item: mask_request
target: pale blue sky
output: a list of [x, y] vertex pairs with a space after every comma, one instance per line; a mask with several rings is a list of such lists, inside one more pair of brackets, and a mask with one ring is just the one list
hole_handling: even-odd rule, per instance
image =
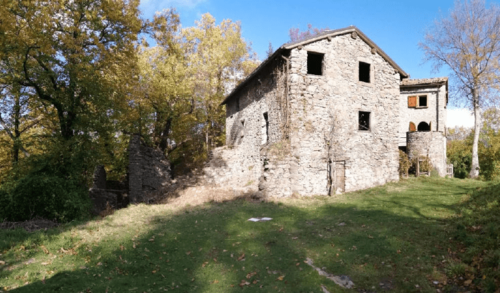
[[[171, 7], [175, 7], [180, 16], [183, 27], [193, 26], [196, 20], [200, 19], [201, 15], [208, 12], [214, 16], [218, 23], [224, 19], [228, 19], [241, 22], [242, 34], [245, 40], [252, 43], [252, 47], [261, 60], [265, 59], [265, 53], [271, 41], [275, 50], [289, 40], [288, 30], [294, 26], [306, 31], [308, 23], [319, 28], [327, 27], [334, 29], [355, 25], [379, 46], [404, 70], [413, 78], [423, 78], [449, 75], [446, 69], [439, 72], [432, 72], [432, 64], [423, 62], [423, 53], [418, 47], [418, 43], [423, 40], [425, 31], [440, 14], [447, 14], [454, 4], [454, 0], [334, 0], [326, 1], [310, 0], [306, 1], [300, 0], [279, 1], [267, 0], [234, 0], [230, 1], [218, 0], [142, 0], [140, 7], [145, 18], [149, 18], [158, 10]], [[500, 0], [488, 0], [499, 3]]]

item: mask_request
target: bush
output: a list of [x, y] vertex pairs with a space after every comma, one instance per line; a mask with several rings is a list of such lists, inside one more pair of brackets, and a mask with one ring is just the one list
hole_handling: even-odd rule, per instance
[[15, 186], [10, 192], [0, 191], [0, 217], [7, 220], [14, 221], [21, 221], [30, 219], [36, 216], [60, 222], [66, 222], [78, 218], [86, 217], [90, 208], [90, 201], [85, 187], [77, 184], [73, 180], [59, 177], [42, 174], [31, 174], [17, 181]]
[[412, 166], [412, 162], [410, 160], [407, 154], [401, 150], [399, 150], [399, 171], [400, 177], [408, 177], [408, 172], [411, 166]]
[[51, 147], [50, 152], [40, 155], [33, 155], [25, 159], [11, 170], [0, 187], [0, 220], [22, 221], [31, 219], [35, 217], [40, 217], [61, 222], [66, 222], [87, 216], [90, 210], [90, 201], [87, 189], [92, 173], [95, 155], [88, 140], [80, 138], [68, 141], [56, 141]]

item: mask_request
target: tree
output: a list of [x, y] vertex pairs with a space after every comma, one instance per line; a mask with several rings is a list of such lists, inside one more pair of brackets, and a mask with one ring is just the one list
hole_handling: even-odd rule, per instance
[[308, 28], [307, 31], [302, 31], [301, 32], [299, 28], [291, 28], [289, 31], [289, 35], [291, 43], [292, 42], [303, 40], [329, 30], [329, 28], [327, 27], [319, 29], [320, 28], [314, 28], [311, 24], [307, 24]]
[[[201, 112], [199, 126], [202, 130], [205, 137], [205, 147], [207, 152], [212, 148], [220, 145], [224, 142], [225, 122], [225, 111], [220, 105], [224, 98], [229, 92], [232, 87], [245, 77], [244, 73], [250, 70], [249, 62], [255, 56], [250, 54], [250, 48], [241, 36], [241, 25], [230, 20], [224, 20], [217, 26], [214, 17], [207, 13], [203, 15], [201, 20], [196, 22], [196, 26], [181, 30], [186, 43], [188, 63], [191, 70], [190, 74], [194, 79], [194, 93], [195, 101]], [[257, 62], [252, 62], [255, 68]]]
[[266, 52], [267, 57], [270, 57], [274, 52], [274, 50], [271, 42], [269, 42], [268, 50]]
[[472, 159], [469, 177], [476, 179], [479, 175], [478, 145], [481, 126], [481, 109], [492, 103], [497, 95], [500, 78], [500, 6], [491, 3], [488, 7], [484, 0], [466, 0], [462, 2], [457, 1], [448, 16], [436, 20], [426, 33], [423, 42], [419, 43], [419, 47], [424, 51], [426, 60], [433, 62], [435, 71], [446, 65], [451, 70], [453, 79], [457, 85], [453, 95], [467, 104], [474, 112], [475, 119], [474, 136], [472, 147]]
[[93, 116], [97, 114], [100, 119], [105, 118], [108, 110], [112, 110], [114, 101], [119, 103], [127, 94], [118, 92], [121, 85], [116, 83], [116, 76], [131, 73], [135, 60], [137, 34], [142, 30], [143, 22], [139, 19], [138, 0], [108, 0], [78, 1], [64, 0], [44, 1], [0, 0], [0, 69], [0, 85], [15, 85], [34, 92], [37, 99], [45, 105], [54, 108], [59, 126], [59, 134], [67, 141], [80, 131], [88, 131], [92, 121], [100, 121]]
[[29, 157], [29, 153], [24, 147], [20, 136], [40, 122], [38, 118], [33, 116], [34, 112], [29, 109], [30, 95], [27, 93], [21, 93], [18, 89], [10, 89], [6, 87], [0, 92], [0, 131], [4, 131], [11, 140], [12, 150], [11, 152], [12, 156], [12, 162], [17, 163], [19, 160], [19, 153], [22, 152], [25, 157]]

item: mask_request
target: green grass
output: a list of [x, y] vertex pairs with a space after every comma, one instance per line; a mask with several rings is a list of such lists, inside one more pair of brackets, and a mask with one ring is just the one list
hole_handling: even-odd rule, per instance
[[[491, 188], [492, 184], [478, 181], [435, 178], [413, 178], [384, 186], [334, 197], [318, 197], [257, 203], [244, 200], [236, 200], [223, 203], [211, 203], [179, 209], [164, 205], [149, 206], [145, 205], [131, 206], [103, 219], [80, 223], [70, 223], [51, 230], [28, 233], [23, 230], [0, 231], [0, 260], [7, 262], [0, 266], [0, 291], [19, 292], [290, 292], [322, 292], [321, 284], [331, 292], [381, 292], [388, 289], [392, 292], [435, 292], [438, 287], [444, 292], [460, 285], [458, 277], [470, 271], [470, 264], [459, 256], [460, 250], [464, 250], [464, 240], [471, 236], [457, 234], [457, 215], [463, 212], [471, 194], [478, 189]], [[315, 265], [334, 275], [348, 275], [356, 286], [354, 290], [343, 289], [319, 274], [303, 261], [311, 257]], [[248, 222], [249, 217], [273, 217], [269, 222]]]

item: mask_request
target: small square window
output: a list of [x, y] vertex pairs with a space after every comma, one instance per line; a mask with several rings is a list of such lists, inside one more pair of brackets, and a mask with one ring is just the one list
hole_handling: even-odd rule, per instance
[[359, 65], [359, 81], [370, 83], [370, 69], [371, 65], [369, 63], [361, 62], [360, 60]]
[[425, 107], [429, 106], [427, 104], [427, 96], [423, 95], [425, 96], [419, 96], [419, 107]]
[[307, 57], [307, 72], [308, 74], [317, 75], [322, 75], [323, 64], [323, 60], [324, 54], [309, 52], [307, 52], [308, 56]]
[[370, 130], [370, 112], [367, 112], [359, 111], [358, 118], [358, 130], [366, 131]]

